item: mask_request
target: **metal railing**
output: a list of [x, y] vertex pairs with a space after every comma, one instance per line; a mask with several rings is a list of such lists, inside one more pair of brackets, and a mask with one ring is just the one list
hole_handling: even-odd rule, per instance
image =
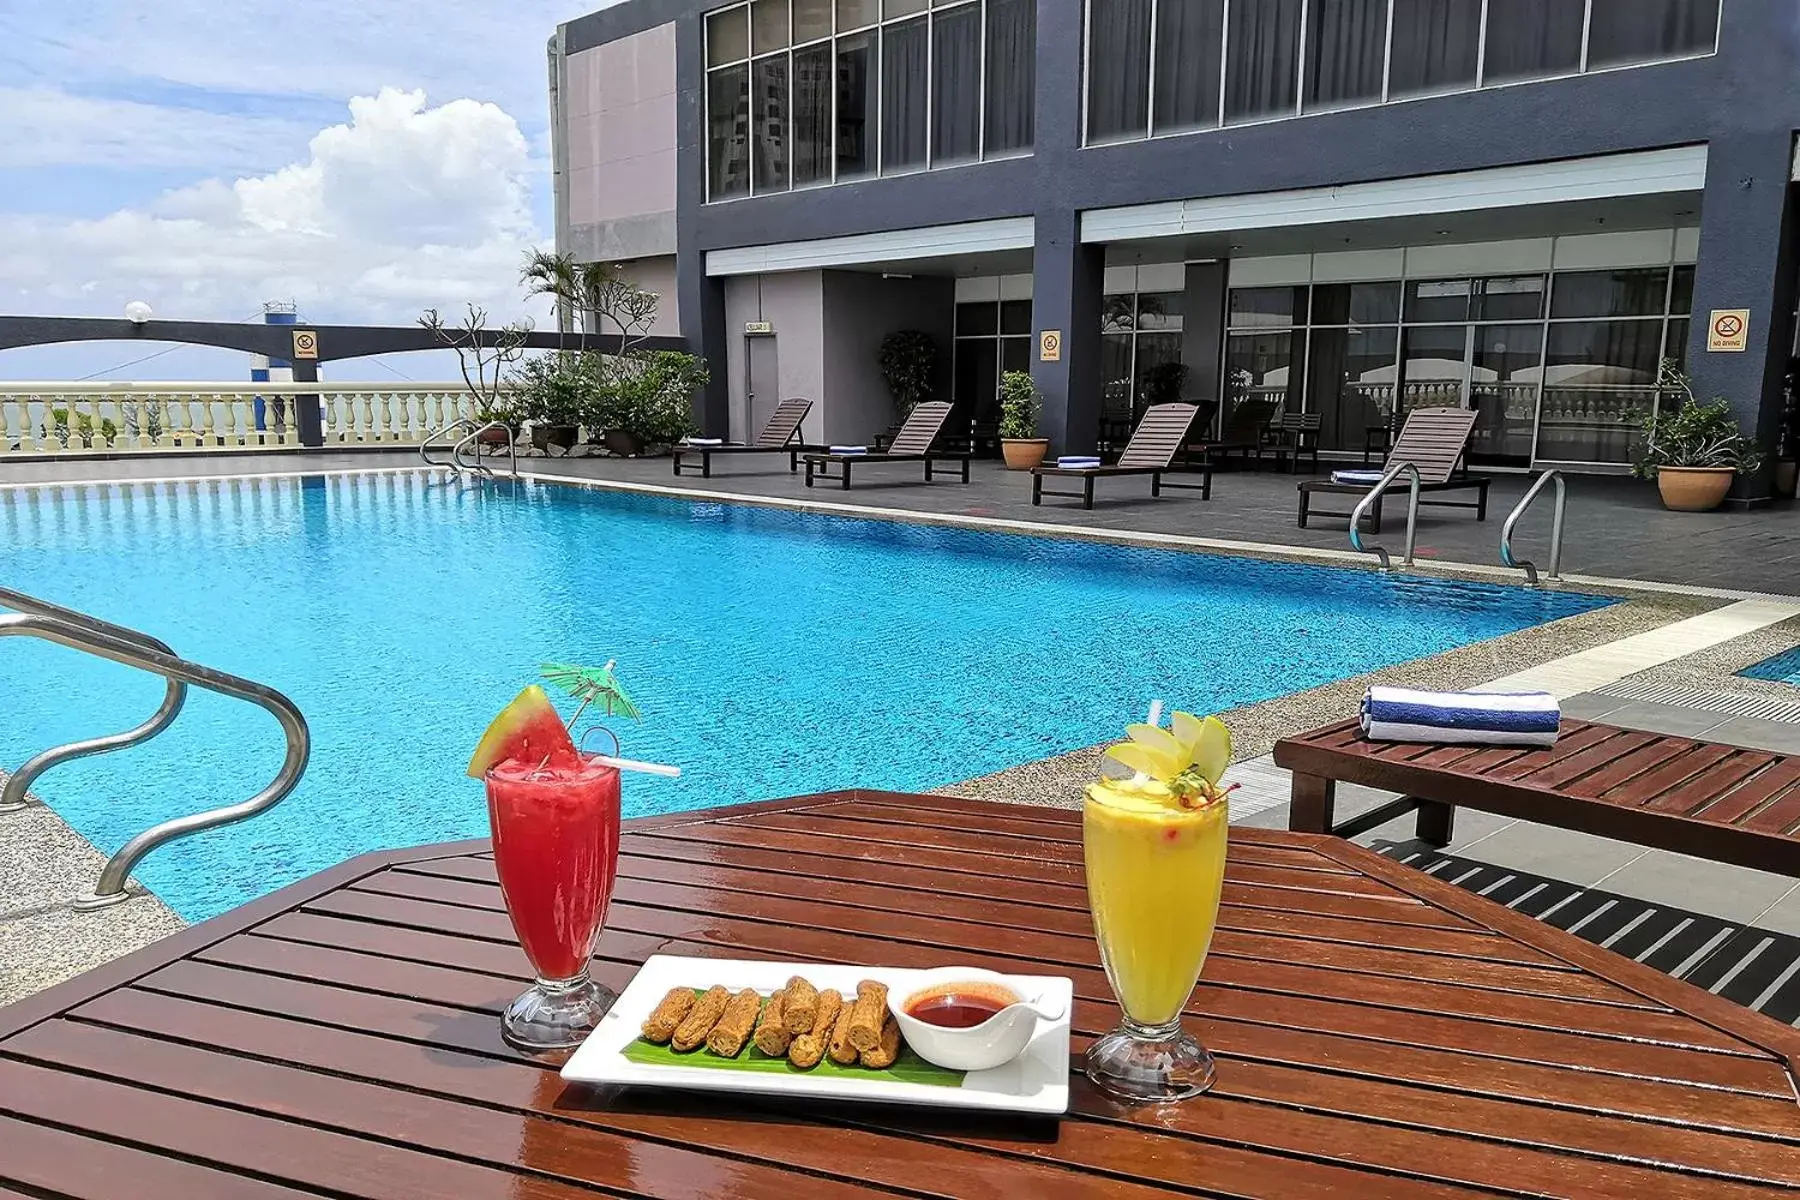
[[418, 446], [419, 458], [429, 466], [454, 470], [459, 469], [455, 459], [454, 447], [450, 458], [440, 461], [431, 457], [429, 451], [431, 444], [446, 439], [452, 432], [473, 427], [475, 420], [471, 417], [460, 417], [427, 433]]
[[1561, 471], [1552, 469], [1544, 471], [1508, 516], [1503, 525], [1500, 543], [1501, 560], [1505, 566], [1524, 570], [1529, 586], [1540, 586], [1540, 577], [1534, 561], [1517, 559], [1513, 551], [1512, 540], [1518, 523], [1547, 485], [1554, 483], [1555, 489], [1548, 573], [1545, 579], [1551, 585], [1561, 584], [1560, 565], [1563, 544], [1567, 498], [1567, 487]]
[[1402, 472], [1410, 473], [1409, 500], [1403, 568], [1410, 568], [1415, 560], [1416, 529], [1420, 500], [1421, 477], [1417, 467], [1409, 461], [1401, 461], [1389, 467], [1380, 480], [1354, 508], [1350, 517], [1350, 545], [1358, 552], [1375, 554], [1379, 559], [1381, 571], [1392, 571], [1391, 557], [1388, 551], [1380, 545], [1365, 545], [1361, 533], [1361, 523], [1370, 510], [1381, 502], [1384, 492]]
[[[493, 470], [480, 462], [480, 440], [486, 433], [497, 430], [505, 433], [505, 442], [510, 464], [510, 472], [515, 479], [518, 475], [516, 441], [514, 433], [505, 422], [494, 420], [475, 428], [455, 444], [452, 450], [452, 462], [457, 470], [467, 469], [475, 473], [491, 476]], [[464, 451], [472, 445], [475, 449], [475, 456], [466, 463], [463, 457]]]
[[289, 698], [266, 686], [181, 659], [159, 640], [14, 591], [0, 589], [0, 603], [20, 611], [0, 617], [0, 636], [32, 636], [161, 676], [170, 684], [163, 704], [149, 721], [124, 734], [65, 745], [36, 756], [9, 781], [5, 796], [22, 802], [25, 786], [50, 767], [72, 759], [142, 743], [162, 732], [178, 715], [189, 685], [258, 704], [275, 716], [287, 739], [283, 766], [270, 784], [248, 800], [161, 822], [130, 839], [104, 866], [93, 894], [74, 901], [79, 910], [105, 907], [128, 899], [126, 884], [133, 868], [149, 853], [174, 840], [248, 819], [272, 808], [292, 792], [304, 774], [310, 754], [310, 732], [303, 716]]

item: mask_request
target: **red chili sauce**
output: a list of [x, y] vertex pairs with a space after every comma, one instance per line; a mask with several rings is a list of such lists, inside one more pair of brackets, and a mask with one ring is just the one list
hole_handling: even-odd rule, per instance
[[945, 984], [928, 989], [908, 998], [904, 1010], [910, 1016], [924, 1023], [944, 1028], [959, 1029], [970, 1028], [984, 1023], [1006, 1008], [1019, 1002], [1019, 997], [1000, 985], [984, 982], [970, 982], [958, 984]]

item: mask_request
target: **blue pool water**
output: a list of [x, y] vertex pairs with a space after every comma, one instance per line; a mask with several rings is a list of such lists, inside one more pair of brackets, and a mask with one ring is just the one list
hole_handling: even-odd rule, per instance
[[[482, 788], [461, 773], [483, 725], [547, 661], [618, 664], [646, 719], [624, 733], [627, 754], [683, 765], [682, 779], [628, 778], [628, 812], [662, 812], [856, 785], [924, 789], [1103, 741], [1157, 698], [1204, 713], [1288, 693], [1597, 607], [1601, 597], [1380, 577], [1368, 573], [525, 484], [462, 485], [402, 474], [0, 491], [0, 577], [10, 586], [157, 634], [189, 658], [269, 683], [297, 701], [314, 730], [313, 762], [300, 790], [267, 816], [159, 850], [138, 875], [188, 919], [207, 917], [361, 851], [484, 834]], [[155, 820], [248, 797], [277, 772], [282, 751], [278, 728], [263, 712], [195, 690], [177, 726], [151, 745], [58, 768], [37, 789], [79, 831], [108, 852]], [[0, 645], [0, 762], [11, 768], [46, 745], [132, 726], [157, 705], [160, 682], [43, 642], [13, 638]]]
[[1785, 683], [1800, 687], [1800, 647], [1776, 655], [1745, 668], [1739, 672], [1740, 676], [1775, 682]]

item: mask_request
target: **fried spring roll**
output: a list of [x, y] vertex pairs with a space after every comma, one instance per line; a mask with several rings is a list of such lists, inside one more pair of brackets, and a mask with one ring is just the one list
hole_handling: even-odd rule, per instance
[[753, 989], [745, 988], [732, 997], [720, 1018], [706, 1038], [707, 1049], [721, 1057], [732, 1058], [738, 1055], [749, 1038], [756, 1023], [762, 1004], [761, 996]]
[[866, 980], [858, 983], [857, 996], [847, 1030], [849, 1044], [859, 1052], [875, 1050], [881, 1044], [883, 1025], [888, 1016], [886, 1007], [888, 988], [883, 984]]
[[669, 1042], [675, 1031], [694, 1006], [696, 999], [694, 990], [687, 987], [675, 987], [670, 990], [643, 1024], [642, 1031], [643, 1037], [654, 1043], [663, 1044]]
[[873, 1069], [884, 1069], [893, 1065], [898, 1056], [901, 1039], [900, 1031], [896, 1020], [889, 1014], [882, 1027], [879, 1041], [876, 1047], [860, 1052], [860, 1062], [863, 1067]]
[[839, 1012], [827, 1041], [827, 1051], [832, 1061], [841, 1065], [847, 1065], [857, 1062], [858, 1052], [850, 1040], [849, 1033], [850, 1023], [854, 1013], [854, 1003], [846, 1001], [841, 1003]]
[[676, 1028], [671, 1039], [671, 1045], [677, 1052], [693, 1051], [705, 1041], [723, 1014], [731, 997], [727, 989], [722, 986], [713, 986], [696, 1000], [691, 1009]]
[[771, 1057], [780, 1057], [787, 1054], [793, 1036], [784, 1025], [786, 991], [779, 990], [773, 993], [763, 1011], [753, 1036], [754, 1043], [761, 1052]]
[[809, 1070], [817, 1066], [824, 1056], [826, 1044], [844, 1006], [840, 994], [831, 988], [819, 993], [814, 1023], [809, 1031], [793, 1038], [788, 1049], [788, 1058], [792, 1065], [803, 1070]]
[[816, 1015], [819, 992], [809, 981], [797, 975], [788, 980], [785, 990], [787, 1000], [785, 1008], [785, 1025], [790, 1034], [799, 1035], [811, 1030]]

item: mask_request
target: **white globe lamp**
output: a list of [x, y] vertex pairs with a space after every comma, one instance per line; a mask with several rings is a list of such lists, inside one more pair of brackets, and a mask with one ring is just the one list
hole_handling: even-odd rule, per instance
[[152, 309], [149, 304], [141, 300], [134, 300], [125, 306], [124, 314], [127, 320], [136, 325], [142, 325], [152, 318]]

